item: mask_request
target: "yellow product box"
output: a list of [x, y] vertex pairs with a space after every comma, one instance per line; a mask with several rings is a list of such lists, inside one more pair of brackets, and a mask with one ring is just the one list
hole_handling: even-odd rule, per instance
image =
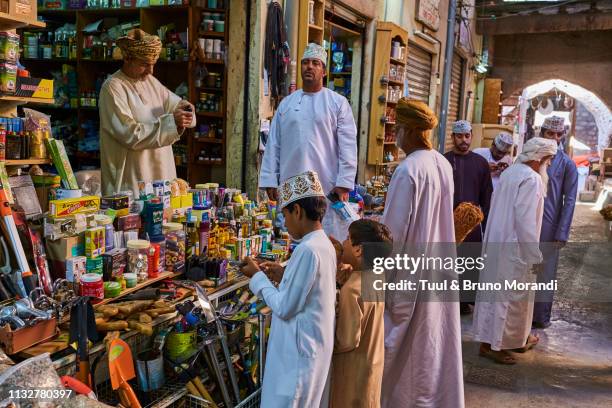
[[178, 209], [182, 208], [181, 205], [181, 197], [179, 196], [174, 196], [176, 197], [171, 197], [171, 208], [174, 209]]
[[188, 193], [180, 196], [181, 202], [181, 208], [186, 208], [193, 207], [193, 193]]
[[64, 217], [70, 215], [81, 213], [98, 212], [100, 207], [100, 197], [96, 196], [86, 196], [79, 198], [70, 198], [58, 200], [53, 200], [49, 202], [49, 211], [51, 216], [56, 217]]
[[90, 228], [85, 231], [85, 255], [89, 258], [94, 258], [100, 256], [105, 253], [105, 227], [93, 227], [95, 228]]

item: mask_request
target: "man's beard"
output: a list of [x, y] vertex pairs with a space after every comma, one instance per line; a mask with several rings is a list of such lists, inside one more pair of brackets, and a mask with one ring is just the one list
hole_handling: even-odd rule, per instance
[[539, 173], [542, 179], [543, 185], [544, 198], [547, 194], [547, 189], [548, 185], [549, 177], [547, 173], [547, 169], [549, 165], [548, 163], [545, 163], [540, 165]]

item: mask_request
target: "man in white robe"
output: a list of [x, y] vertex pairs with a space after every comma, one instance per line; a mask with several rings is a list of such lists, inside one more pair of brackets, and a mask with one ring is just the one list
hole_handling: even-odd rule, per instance
[[483, 147], [474, 149], [473, 152], [485, 158], [489, 164], [494, 191], [499, 183], [500, 176], [504, 170], [512, 164], [512, 158], [510, 154], [513, 146], [513, 137], [508, 133], [502, 132], [497, 134], [490, 148]]
[[[313, 171], [317, 172], [326, 195], [333, 192], [343, 201], [348, 201], [348, 195], [354, 188], [357, 166], [357, 131], [351, 107], [346, 98], [323, 86], [327, 56], [325, 50], [317, 44], [309, 44], [302, 58], [301, 71], [304, 87], [283, 99], [276, 112], [271, 125], [269, 137], [266, 146], [259, 178], [259, 188], [265, 188], [270, 199], [277, 201], [279, 183], [289, 178], [306, 171]], [[348, 223], [340, 235], [332, 224], [335, 218], [333, 210], [329, 209], [322, 224], [326, 232], [331, 233], [342, 242], [346, 237]]]
[[131, 189], [138, 198], [138, 181], [150, 182], [157, 180], [171, 180], [176, 178], [176, 169], [172, 147], [180, 138], [186, 128], [194, 127], [196, 123], [193, 106], [163, 86], [152, 74], [161, 49], [161, 42], [157, 36], [150, 35], [141, 30], [135, 29], [117, 41], [124, 59], [123, 67], [107, 79], [101, 88], [99, 105], [100, 119], [100, 141], [102, 188], [103, 194], [107, 195]]
[[[327, 396], [327, 384], [334, 344], [336, 285], [335, 281], [336, 261], [335, 249], [322, 228], [321, 222], [327, 207], [322, 187], [315, 172], [307, 172], [285, 180], [280, 189], [280, 203], [288, 230], [292, 237], [301, 240], [284, 270], [277, 264], [265, 263], [259, 266], [252, 259], [246, 258], [247, 265], [241, 271], [251, 278], [250, 289], [272, 309], [272, 319], [264, 375], [261, 406], [267, 408], [318, 408]], [[267, 275], [280, 282], [277, 289]]]
[[[480, 283], [501, 283], [504, 289], [506, 281], [510, 282], [533, 283], [537, 279], [531, 267], [542, 262], [542, 255], [539, 248], [539, 243], [547, 179], [546, 172], [548, 164], [558, 149], [555, 141], [537, 137], [526, 142], [516, 162], [502, 174], [498, 188], [494, 192], [483, 244], [484, 267], [480, 275]], [[534, 303], [534, 291], [512, 291], [503, 289], [499, 291], [479, 291], [476, 300], [473, 325], [474, 340], [482, 343], [480, 349], [480, 354], [502, 364], [513, 364], [517, 362], [509, 351], [514, 350], [524, 352], [537, 344], [537, 337], [530, 335]]]
[[[419, 291], [386, 293], [385, 328], [385, 356], [382, 392], [382, 404], [383, 408], [412, 407], [447, 408], [463, 408], [464, 402], [460, 318], [458, 298], [455, 302], [428, 298], [428, 294]], [[401, 98], [396, 109], [397, 130], [397, 143], [407, 155], [397, 168], [390, 183], [386, 201], [383, 222], [391, 230], [395, 249], [402, 255], [422, 247], [426, 256], [435, 256], [431, 243], [452, 243], [445, 248], [454, 252], [453, 192], [454, 188], [452, 168], [447, 159], [432, 148], [429, 131], [437, 125], [437, 118], [425, 103]], [[425, 272], [413, 279], [427, 279], [433, 277]]]

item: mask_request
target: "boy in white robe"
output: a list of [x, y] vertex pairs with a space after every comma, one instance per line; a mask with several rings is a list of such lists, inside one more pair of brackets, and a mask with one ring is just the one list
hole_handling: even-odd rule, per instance
[[[322, 228], [321, 222], [327, 206], [322, 186], [315, 172], [307, 172], [285, 180], [280, 189], [280, 203], [288, 230], [293, 238], [301, 240], [284, 270], [280, 265], [266, 262], [259, 265], [249, 258], [245, 259], [246, 264], [241, 271], [250, 278], [250, 289], [265, 301], [272, 310], [272, 321], [264, 374], [261, 406], [266, 408], [309, 407], [319, 407], [324, 398], [334, 345], [336, 251]], [[268, 276], [280, 283], [277, 289]]]

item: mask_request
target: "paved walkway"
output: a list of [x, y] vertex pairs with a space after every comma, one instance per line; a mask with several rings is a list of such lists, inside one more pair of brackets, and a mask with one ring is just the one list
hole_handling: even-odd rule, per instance
[[[553, 310], [553, 320], [550, 329], [534, 331], [540, 338], [540, 343], [535, 349], [523, 355], [515, 354], [518, 362], [515, 366], [504, 366], [478, 356], [478, 344], [470, 341], [471, 316], [463, 317], [464, 340], [463, 346], [466, 404], [466, 408], [516, 408], [529, 407], [548, 408], [571, 407], [612, 407], [612, 303], [588, 303], [570, 299], [556, 298]], [[603, 218], [587, 204], [579, 204], [576, 208], [571, 237], [571, 241], [599, 242], [599, 245], [584, 245], [579, 248], [569, 244], [561, 253], [558, 277], [560, 285], [571, 285], [571, 291], [602, 289], [612, 296], [612, 257], [603, 255], [612, 253], [601, 248], [612, 248], [612, 242], [604, 243], [604, 231]], [[600, 277], [586, 276], [579, 267], [589, 264], [589, 270], [597, 269]], [[607, 276], [607, 281], [600, 276]]]

